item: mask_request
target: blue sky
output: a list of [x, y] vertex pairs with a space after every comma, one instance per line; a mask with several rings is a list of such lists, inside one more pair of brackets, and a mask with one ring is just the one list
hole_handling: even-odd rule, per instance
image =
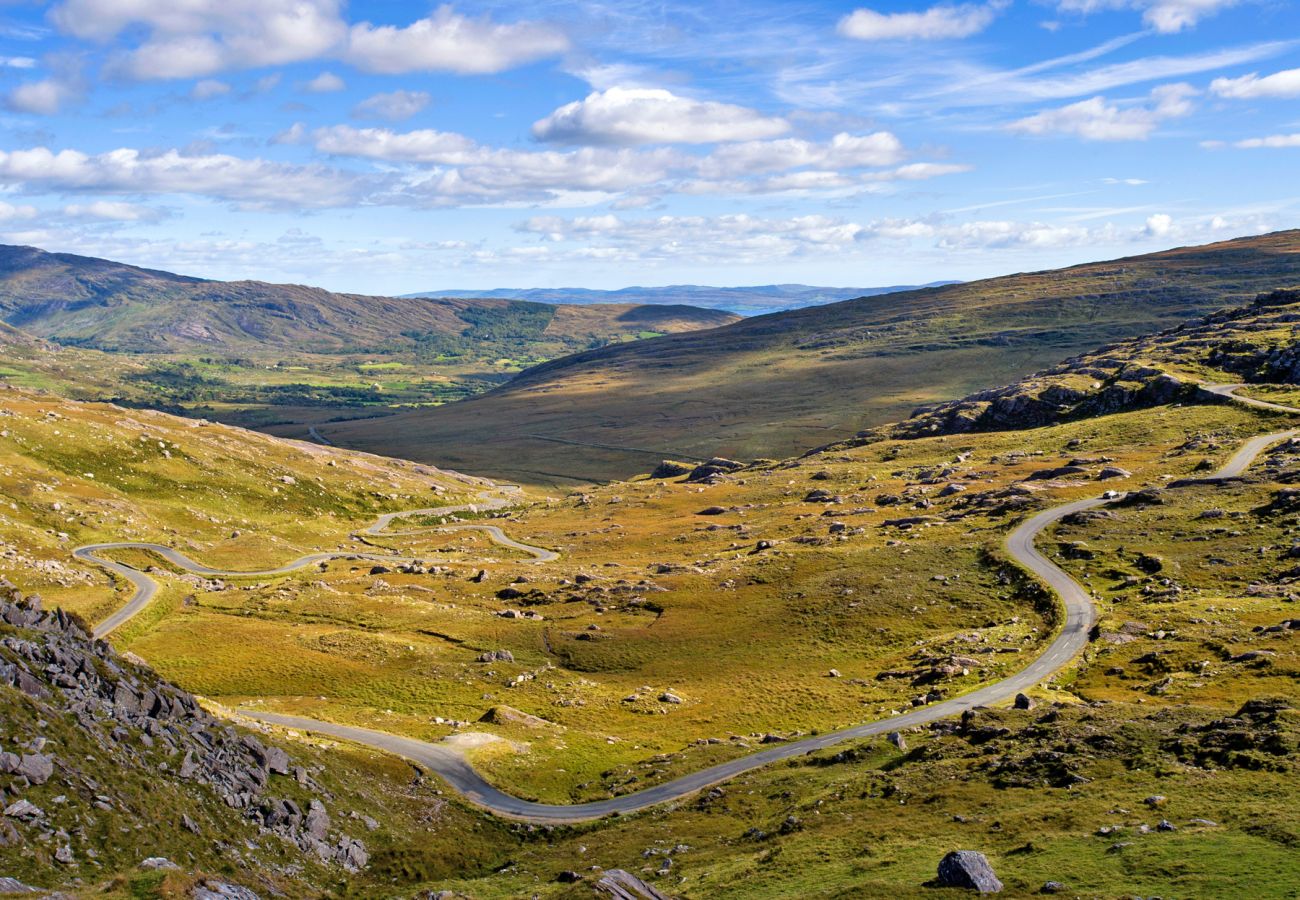
[[972, 3], [658, 2], [368, 3], [327, 0], [0, 0], [0, 239], [212, 277], [298, 281], [371, 294], [458, 287], [800, 282], [860, 286], [986, 276], [1123, 255], [1300, 225], [1300, 4], [1270, 0], [996, 0]]

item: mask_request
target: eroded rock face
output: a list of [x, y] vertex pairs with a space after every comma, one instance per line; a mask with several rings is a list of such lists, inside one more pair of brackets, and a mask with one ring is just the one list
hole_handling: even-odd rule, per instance
[[[366, 865], [365, 847], [345, 835], [330, 835], [326, 808], [315, 799], [306, 815], [290, 801], [267, 796], [277, 787], [273, 776], [288, 776], [294, 768], [288, 753], [211, 716], [190, 694], [161, 679], [146, 666], [118, 655], [107, 642], [93, 640], [79, 621], [60, 610], [43, 611], [39, 597], [25, 597], [12, 583], [0, 578], [0, 620], [19, 630], [0, 638], [0, 683], [14, 687], [55, 714], [67, 714], [121, 765], [148, 765], [143, 748], [159, 748], [178, 758], [178, 763], [158, 776], [206, 785], [229, 807], [320, 859], [354, 870]], [[0, 773], [22, 777], [32, 784], [44, 784], [62, 778], [58, 755], [41, 748], [17, 751], [0, 746]]]

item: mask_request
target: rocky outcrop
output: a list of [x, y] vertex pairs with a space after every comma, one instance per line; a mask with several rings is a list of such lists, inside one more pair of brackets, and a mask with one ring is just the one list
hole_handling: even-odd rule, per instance
[[[39, 596], [26, 597], [10, 582], [0, 578], [0, 621], [11, 627], [0, 638], [0, 683], [18, 690], [52, 716], [65, 715], [105, 750], [104, 758], [116, 766], [152, 767], [160, 752], [172, 762], [163, 763], [156, 777], [208, 787], [225, 805], [323, 861], [354, 871], [367, 865], [367, 852], [360, 842], [331, 830], [328, 814], [320, 800], [312, 800], [305, 810], [292, 800], [277, 798], [277, 778], [294, 777], [295, 791], [312, 782], [305, 770], [294, 766], [288, 753], [213, 717], [190, 694], [165, 681], [146, 666], [119, 656], [108, 643], [92, 639], [83, 623], [61, 610], [43, 611]], [[0, 773], [37, 785], [64, 777], [57, 750], [16, 752], [0, 746]]]

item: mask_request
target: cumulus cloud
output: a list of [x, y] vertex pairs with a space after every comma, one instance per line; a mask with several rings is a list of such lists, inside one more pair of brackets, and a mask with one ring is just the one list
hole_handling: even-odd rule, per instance
[[66, 103], [79, 95], [79, 91], [61, 79], [51, 78], [20, 84], [7, 95], [5, 102], [7, 107], [13, 111], [41, 115], [56, 115]]
[[1033, 135], [1070, 134], [1092, 141], [1122, 141], [1147, 139], [1163, 121], [1188, 115], [1193, 107], [1191, 100], [1198, 92], [1188, 84], [1173, 84], [1154, 88], [1146, 105], [1124, 107], [1108, 102], [1104, 97], [1098, 96], [1053, 110], [1047, 110], [1011, 123], [1006, 127], [1013, 132]]
[[319, 129], [314, 132], [315, 146], [319, 151], [333, 155], [356, 157], [393, 162], [457, 165], [483, 161], [484, 150], [473, 140], [463, 135], [429, 129], [422, 129], [403, 133], [377, 128], [361, 129], [343, 125]]
[[403, 28], [362, 23], [351, 27], [345, 56], [348, 61], [366, 71], [383, 74], [399, 74], [420, 71], [448, 71], [466, 74], [494, 73], [563, 53], [569, 46], [566, 36], [552, 26], [534, 22], [499, 24], [487, 18], [471, 19], [456, 13], [450, 6], [441, 6], [434, 14]]
[[375, 94], [357, 104], [352, 110], [352, 116], [356, 118], [379, 118], [394, 121], [409, 118], [424, 109], [431, 101], [431, 97], [427, 92], [419, 91], [397, 90], [392, 92]]
[[369, 72], [396, 74], [419, 71], [449, 71], [463, 73], [493, 73], [565, 51], [568, 39], [552, 26], [531, 22], [497, 24], [488, 18], [470, 19], [443, 5], [432, 15], [404, 27], [378, 26], [365, 22], [349, 26], [343, 17], [343, 0], [185, 0], [176, 3], [153, 0], [61, 0], [49, 15], [61, 31], [82, 39], [104, 42], [140, 30], [143, 39], [116, 59], [116, 71], [139, 80], [203, 77], [227, 70], [286, 64], [321, 58], [340, 58]]
[[564, 105], [533, 125], [532, 134], [540, 140], [557, 143], [599, 145], [630, 145], [668, 143], [706, 143], [752, 140], [774, 137], [790, 130], [786, 119], [766, 116], [749, 108], [718, 102], [693, 100], [662, 89], [615, 87], [589, 94], [585, 99]]
[[153, 0], [64, 0], [51, 11], [51, 20], [63, 31], [80, 38], [104, 42], [138, 26], [146, 31], [145, 40], [119, 60], [119, 70], [137, 79], [164, 79], [208, 76], [224, 70], [291, 63], [323, 56], [345, 40], [347, 29], [340, 15], [341, 0], [187, 0], [183, 2], [158, 3]]
[[1210, 91], [1217, 96], [1234, 99], [1289, 98], [1300, 97], [1300, 68], [1281, 71], [1264, 77], [1254, 73], [1235, 78], [1217, 78], [1211, 82]]
[[341, 77], [329, 71], [324, 71], [303, 85], [304, 90], [314, 93], [326, 93], [344, 90], [347, 86]]
[[1057, 7], [1062, 11], [1086, 14], [1107, 9], [1136, 9], [1142, 11], [1144, 23], [1160, 33], [1176, 33], [1192, 27], [1223, 9], [1236, 5], [1241, 0], [1060, 0]]
[[968, 37], [982, 31], [991, 24], [1006, 3], [996, 2], [985, 5], [968, 4], [935, 6], [920, 12], [881, 13], [867, 8], [857, 9], [839, 21], [837, 29], [842, 36], [867, 41], [904, 40], [936, 40]]
[[362, 190], [362, 178], [319, 166], [295, 166], [258, 159], [243, 159], [224, 154], [186, 155], [175, 149], [151, 155], [129, 147], [95, 155], [73, 150], [53, 151], [44, 147], [0, 153], [0, 183], [67, 191], [94, 191], [100, 193], [194, 194], [245, 204], [270, 206], [325, 207], [356, 203]]

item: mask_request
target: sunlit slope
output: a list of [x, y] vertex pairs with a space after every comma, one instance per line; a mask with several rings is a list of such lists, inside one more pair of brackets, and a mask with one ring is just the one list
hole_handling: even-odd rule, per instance
[[785, 456], [874, 425], [903, 418], [917, 405], [949, 399], [1014, 380], [1071, 355], [1114, 340], [1156, 330], [1221, 307], [1243, 303], [1261, 291], [1300, 282], [1300, 232], [1293, 231], [1131, 258], [856, 300], [749, 319], [722, 328], [591, 351], [535, 367], [498, 390], [467, 402], [387, 418], [380, 428], [364, 421], [331, 426], [326, 433], [341, 444], [443, 463], [458, 469], [540, 482], [622, 477], [652, 468], [660, 457], [730, 455], [744, 458]]
[[507, 299], [398, 298], [336, 293], [314, 287], [249, 281], [224, 282], [199, 279], [83, 256], [49, 253], [30, 247], [0, 245], [0, 319], [41, 337], [110, 351], [157, 352], [200, 352], [208, 354], [329, 353], [400, 353], [431, 349], [463, 354], [488, 341], [506, 355], [556, 355], [612, 340], [726, 324], [737, 319], [733, 314], [684, 306], [648, 307], [626, 304], [567, 308]]

